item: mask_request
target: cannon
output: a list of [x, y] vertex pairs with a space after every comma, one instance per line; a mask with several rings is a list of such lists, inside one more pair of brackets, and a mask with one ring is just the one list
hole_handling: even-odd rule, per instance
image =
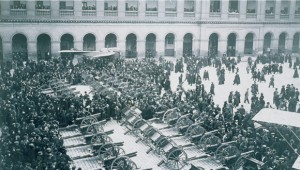
[[181, 116], [181, 115], [176, 109], [176, 108], [169, 110], [164, 113], [163, 118], [162, 120], [169, 125], [175, 125], [177, 121]]
[[241, 153], [237, 147], [233, 145], [228, 143], [223, 143], [225, 144], [220, 145], [215, 152], [214, 157], [218, 160], [222, 162], [223, 164], [230, 165], [234, 164], [236, 160], [240, 157]]
[[207, 152], [211, 152], [216, 150], [219, 145], [220, 147], [221, 143], [221, 139], [213, 134], [214, 133], [205, 133], [200, 139], [198, 143], [198, 147]]
[[195, 142], [199, 140], [200, 140], [201, 137], [206, 133], [206, 129], [202, 127], [199, 123], [195, 123], [195, 124], [190, 125], [187, 129], [185, 133], [185, 135], [189, 140], [190, 138], [191, 142]]
[[175, 125], [176, 129], [181, 133], [184, 134], [193, 123], [194, 123], [192, 119], [189, 118], [189, 115], [184, 115], [180, 117], [177, 121]]
[[112, 164], [111, 162], [110, 170], [137, 170], [138, 168], [136, 164], [126, 156], [120, 156], [113, 160]]

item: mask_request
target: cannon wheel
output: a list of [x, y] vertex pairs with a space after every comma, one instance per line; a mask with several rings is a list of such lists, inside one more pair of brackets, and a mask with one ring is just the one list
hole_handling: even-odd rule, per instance
[[190, 126], [189, 127], [186, 132], [185, 134], [187, 138], [188, 137], [190, 140], [192, 136], [199, 135], [203, 135], [206, 131], [203, 127], [198, 124], [194, 124]]
[[241, 169], [244, 165], [245, 164], [245, 160], [244, 157], [239, 157], [236, 161], [234, 165], [234, 169], [238, 170], [242, 170]]
[[94, 144], [100, 144], [111, 143], [112, 141], [112, 139], [108, 136], [104, 134], [103, 135], [97, 134], [99, 135], [94, 135], [91, 140], [91, 143]]
[[91, 116], [87, 116], [89, 117], [84, 118], [81, 123], [80, 126], [80, 127], [87, 126], [88, 126], [98, 121], [95, 117]]
[[87, 134], [91, 133], [96, 134], [100, 132], [103, 132], [104, 130], [102, 125], [100, 124], [92, 124], [89, 126], [88, 127], [86, 131]]
[[140, 127], [146, 123], [147, 122], [143, 119], [140, 119], [136, 121], [135, 122], [132, 126], [132, 130], [133, 132], [137, 132], [139, 127]]
[[136, 170], [138, 169], [136, 164], [132, 160], [125, 156], [120, 156], [122, 157], [119, 157], [113, 160], [113, 162], [112, 162], [110, 170]]
[[99, 148], [98, 153], [98, 155], [102, 161], [106, 159], [107, 158], [112, 157], [116, 157], [120, 155], [124, 155], [125, 153], [125, 152], [121, 147], [117, 146], [112, 143], [108, 143], [103, 145]]
[[167, 164], [168, 168], [175, 170], [178, 170], [183, 168], [187, 163], [188, 159], [187, 155], [183, 150], [178, 148], [179, 149], [176, 149], [172, 151], [168, 154], [167, 160]]
[[206, 150], [206, 145], [207, 145], [206, 141], [210, 138], [211, 138], [216, 135], [212, 134], [213, 133], [207, 133], [209, 134], [205, 134], [203, 135], [198, 143], [198, 147], [204, 150]]
[[187, 116], [189, 115], [183, 115], [185, 116], [181, 116], [177, 121], [175, 126], [177, 129], [178, 130], [181, 128], [179, 127], [185, 126], [189, 126], [193, 124], [193, 121]]
[[165, 112], [163, 115], [163, 119], [161, 119], [165, 122], [166, 122], [168, 118], [171, 113], [176, 112], [177, 114], [177, 110], [176, 109], [178, 108], [172, 108], [174, 109], [170, 109], [166, 111]]
[[207, 146], [215, 145], [219, 146], [221, 143], [221, 139], [218, 137], [214, 135], [213, 135], [209, 137], [204, 141], [205, 145], [204, 146], [206, 147], [202, 149], [205, 149], [207, 148]]
[[240, 152], [237, 147], [232, 145], [227, 144], [223, 144], [219, 146], [215, 152], [215, 158], [219, 160], [223, 163], [225, 162], [225, 157], [230, 156], [232, 156], [232, 153], [236, 155], [240, 155]]
[[164, 136], [160, 138], [155, 145], [155, 152], [160, 155], [161, 154], [161, 150], [160, 145], [161, 145], [165, 142], [168, 141], [168, 138]]
[[171, 111], [166, 111], [163, 117], [163, 121], [169, 124], [172, 119], [179, 119], [181, 115], [178, 113], [180, 112], [178, 112], [174, 109]]

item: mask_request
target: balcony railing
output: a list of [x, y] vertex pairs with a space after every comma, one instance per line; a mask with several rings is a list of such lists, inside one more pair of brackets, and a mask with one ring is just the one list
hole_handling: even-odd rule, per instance
[[295, 14], [295, 18], [299, 19], [300, 18], [300, 14]]
[[273, 13], [271, 14], [265, 14], [265, 18], [268, 19], [274, 19], [275, 18], [275, 14]]
[[82, 10], [82, 16], [96, 16], [96, 10]]
[[138, 16], [138, 11], [126, 11], [125, 14], [125, 16]]
[[176, 17], [177, 16], [177, 12], [175, 11], [176, 12], [172, 11], [166, 11], [165, 14], [166, 17]]
[[246, 16], [246, 18], [256, 18], [257, 16], [257, 14], [255, 13], [247, 13]]
[[157, 17], [158, 16], [158, 12], [156, 11], [146, 11], [145, 14], [146, 17]]
[[113, 16], [114, 17], [118, 16], [118, 11], [112, 10], [105, 10], [104, 12], [104, 16]]
[[211, 17], [221, 17], [221, 13], [219, 12], [210, 12], [209, 15]]
[[228, 15], [229, 18], [239, 18], [239, 13], [233, 12], [229, 12]]
[[282, 19], [288, 19], [289, 18], [289, 14], [281, 14], [280, 17]]
[[10, 9], [10, 14], [14, 16], [26, 16], [27, 14], [27, 9]]
[[74, 16], [74, 10], [70, 9], [61, 9], [59, 10], [60, 16]]
[[50, 16], [51, 14], [51, 10], [49, 9], [36, 9], [36, 16]]
[[184, 17], [195, 17], [195, 12], [184, 12]]

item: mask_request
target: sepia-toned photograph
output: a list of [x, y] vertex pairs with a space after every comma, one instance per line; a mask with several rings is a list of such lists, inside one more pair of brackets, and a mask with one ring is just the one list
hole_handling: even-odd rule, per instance
[[300, 170], [300, 80], [299, 76], [300, 62], [300, 0], [0, 0], [0, 170]]

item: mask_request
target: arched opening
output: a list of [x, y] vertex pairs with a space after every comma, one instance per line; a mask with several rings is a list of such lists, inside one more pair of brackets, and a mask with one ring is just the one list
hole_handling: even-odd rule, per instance
[[83, 50], [86, 51], [95, 51], [96, 49], [96, 44], [95, 46], [96, 42], [95, 44], [96, 39], [94, 35], [92, 34], [86, 34], [83, 39]]
[[292, 52], [295, 53], [299, 53], [300, 51], [299, 43], [300, 39], [300, 33], [296, 33], [293, 38], [293, 45]]
[[3, 62], [3, 48], [2, 43], [2, 39], [0, 36], [0, 64], [4, 63]]
[[253, 45], [254, 37], [253, 33], [248, 33], [245, 38], [245, 43], [244, 54], [253, 54]]
[[132, 34], [127, 35], [126, 40], [126, 57], [131, 58], [137, 57], [137, 50], [136, 52], [137, 48], [136, 46], [137, 44], [137, 38], [135, 34], [131, 33]]
[[45, 34], [42, 34], [38, 36], [37, 41], [37, 59], [40, 60], [49, 60], [51, 57], [51, 39], [49, 35]]
[[175, 47], [175, 38], [174, 34], [170, 33], [166, 35], [165, 40], [165, 56], [175, 56], [175, 49], [174, 51]]
[[236, 54], [236, 37], [237, 37], [235, 33], [230, 33], [232, 34], [229, 34], [227, 41], [227, 56], [235, 56]]
[[117, 47], [117, 38], [115, 34], [108, 34], [105, 38], [105, 48], [110, 48]]
[[279, 37], [279, 38], [278, 42], [279, 40], [278, 44], [278, 52], [280, 53], [285, 51], [286, 37], [287, 37], [286, 33], [281, 33]]
[[74, 39], [72, 35], [68, 34], [64, 34], [61, 38], [60, 49], [63, 50], [69, 50], [73, 48], [74, 48]]
[[208, 53], [209, 51], [209, 56], [214, 57], [216, 57], [218, 54], [218, 34], [214, 33], [210, 35], [209, 40], [209, 46]]
[[268, 34], [265, 34], [264, 38], [263, 51], [264, 53], [269, 52], [271, 51], [271, 47], [272, 35], [271, 33], [266, 33]]
[[151, 33], [147, 35], [146, 40], [146, 51], [145, 56], [148, 57], [155, 57], [156, 55], [156, 36], [152, 33]]
[[24, 61], [28, 59], [27, 42], [27, 37], [26, 39], [25, 35], [21, 34], [17, 34], [13, 36], [12, 43], [12, 55], [13, 59], [15, 59]]
[[192, 56], [193, 52], [193, 35], [190, 33], [186, 33], [188, 34], [185, 34], [183, 41], [183, 55], [186, 56]]

